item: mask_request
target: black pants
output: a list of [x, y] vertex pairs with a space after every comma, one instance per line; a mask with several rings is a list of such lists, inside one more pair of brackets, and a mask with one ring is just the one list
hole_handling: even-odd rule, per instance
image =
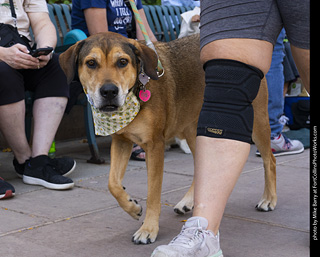
[[59, 55], [54, 53], [53, 57], [46, 66], [40, 69], [28, 69], [24, 70], [22, 69], [18, 70], [12, 68], [4, 62], [0, 62], [0, 105], [5, 105], [15, 103], [25, 99], [25, 91], [33, 91], [35, 99], [50, 97], [65, 97], [69, 98], [69, 86], [66, 77], [59, 64]]

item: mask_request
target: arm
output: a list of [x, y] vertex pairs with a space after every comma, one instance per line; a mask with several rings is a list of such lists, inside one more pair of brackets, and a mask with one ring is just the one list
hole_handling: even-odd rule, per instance
[[91, 35], [101, 32], [107, 32], [108, 30], [107, 13], [105, 8], [87, 8], [89, 9], [85, 9], [84, 12], [85, 18], [89, 33]]
[[[144, 11], [143, 8], [138, 10], [139, 13], [146, 30], [152, 42], [156, 42], [157, 40], [152, 31], [149, 25]], [[140, 40], [144, 40], [144, 38], [141, 30], [137, 21], [136, 21], [137, 39]]]
[[55, 48], [57, 41], [56, 32], [55, 28], [50, 19], [48, 13], [31, 13], [29, 12], [28, 14], [33, 32], [37, 46], [37, 48], [41, 48], [50, 46], [51, 47]]
[[[40, 48], [51, 47], [55, 48], [57, 41], [56, 31], [55, 28], [50, 19], [48, 13], [42, 12], [37, 13], [29, 12], [28, 14], [33, 32], [37, 46], [37, 48]], [[50, 60], [52, 56], [52, 54], [50, 54], [46, 56], [41, 56], [37, 58], [40, 60], [40, 64], [39, 68], [41, 68], [45, 66]]]

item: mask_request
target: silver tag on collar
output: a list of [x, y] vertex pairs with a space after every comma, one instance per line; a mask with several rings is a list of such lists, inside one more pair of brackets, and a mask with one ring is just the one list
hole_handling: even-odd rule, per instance
[[140, 73], [138, 77], [140, 82], [142, 83], [140, 84], [143, 84], [144, 87], [149, 81], [150, 79], [150, 77], [149, 77], [143, 73]]

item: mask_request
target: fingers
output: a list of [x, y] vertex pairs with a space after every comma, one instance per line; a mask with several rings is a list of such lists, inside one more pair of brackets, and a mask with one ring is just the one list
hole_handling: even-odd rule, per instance
[[47, 65], [51, 58], [51, 55], [42, 55], [38, 57], [32, 57], [29, 53], [29, 51], [27, 47], [21, 44], [16, 44], [13, 46], [8, 48], [8, 50], [5, 57], [3, 61], [7, 63], [10, 66], [15, 69], [40, 69]]
[[7, 49], [8, 50], [4, 61], [10, 66], [15, 69], [34, 69], [41, 68], [40, 65], [40, 60], [31, 56], [27, 47], [21, 44], [17, 44]]
[[29, 51], [28, 48], [26, 46], [19, 43], [16, 44], [12, 47], [15, 47], [19, 50], [24, 53], [27, 53], [28, 55]]
[[47, 65], [47, 63], [51, 60], [51, 56], [50, 54], [48, 55], [42, 55], [38, 57], [38, 59], [40, 62], [40, 68], [41, 68]]

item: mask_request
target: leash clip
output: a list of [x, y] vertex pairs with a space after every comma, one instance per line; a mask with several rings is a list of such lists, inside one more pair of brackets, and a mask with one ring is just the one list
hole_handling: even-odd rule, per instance
[[164, 69], [162, 67], [162, 72], [159, 76], [159, 71], [157, 71], [158, 78], [162, 77], [164, 74]]

